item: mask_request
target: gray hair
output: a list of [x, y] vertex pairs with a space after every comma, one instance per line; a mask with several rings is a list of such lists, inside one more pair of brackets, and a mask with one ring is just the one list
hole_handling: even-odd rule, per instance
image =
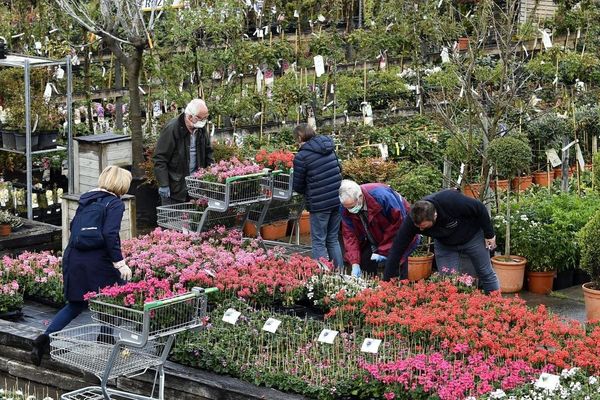
[[339, 198], [341, 202], [349, 200], [358, 200], [362, 193], [360, 186], [354, 181], [347, 179], [343, 179], [339, 191]]
[[195, 116], [199, 114], [201, 108], [207, 108], [206, 103], [201, 99], [192, 99], [187, 105], [185, 109], [185, 113], [186, 115]]

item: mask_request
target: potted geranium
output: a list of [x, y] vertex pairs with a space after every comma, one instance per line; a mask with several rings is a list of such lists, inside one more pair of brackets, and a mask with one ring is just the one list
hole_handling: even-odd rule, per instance
[[293, 172], [293, 164], [294, 154], [286, 149], [269, 152], [265, 149], [261, 149], [256, 155], [255, 158], [256, 162], [266, 168], [273, 170], [273, 198], [281, 200], [289, 200], [292, 194]]
[[510, 179], [529, 166], [532, 157], [532, 153], [529, 144], [519, 138], [508, 135], [496, 138], [490, 142], [486, 153], [488, 160], [496, 169], [499, 174], [505, 176], [509, 179], [509, 189], [506, 193], [506, 220], [505, 253], [501, 256], [496, 256], [492, 258], [492, 264], [500, 282], [501, 291], [505, 293], [512, 293], [522, 290], [525, 267], [527, 261], [524, 257], [512, 255], [510, 246], [511, 242], [510, 229], [511, 229], [510, 202]]
[[585, 303], [587, 320], [600, 320], [600, 212], [599, 210], [578, 233], [578, 240], [581, 253], [580, 267], [590, 275], [592, 281], [583, 284], [584, 298]]
[[22, 225], [22, 222], [19, 216], [14, 215], [7, 211], [0, 211], [0, 236], [8, 236], [13, 230]]

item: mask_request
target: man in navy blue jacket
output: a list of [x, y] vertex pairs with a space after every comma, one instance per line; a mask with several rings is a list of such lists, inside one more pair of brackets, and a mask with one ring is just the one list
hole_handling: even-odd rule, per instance
[[310, 213], [311, 236], [312, 246], [312, 258], [317, 259], [323, 258], [331, 260], [338, 269], [343, 269], [343, 260], [338, 237], [341, 223], [340, 204], [338, 193], [342, 178], [340, 165], [334, 150], [333, 140], [328, 136], [317, 136], [313, 128], [306, 124], [301, 124], [294, 129], [294, 133], [301, 145], [293, 163], [294, 172], [293, 183], [293, 191], [305, 195], [307, 209]]
[[499, 281], [490, 263], [490, 251], [496, 247], [494, 230], [487, 209], [480, 201], [465, 196], [456, 190], [449, 189], [432, 194], [417, 202], [413, 205], [408, 216], [403, 222], [394, 240], [386, 265], [384, 273], [384, 280], [389, 280], [399, 268], [400, 256], [404, 254], [414, 236], [420, 233], [433, 238], [436, 263], [440, 271], [458, 271], [460, 255], [464, 254], [469, 257], [482, 284], [484, 291], [488, 293], [499, 289]]

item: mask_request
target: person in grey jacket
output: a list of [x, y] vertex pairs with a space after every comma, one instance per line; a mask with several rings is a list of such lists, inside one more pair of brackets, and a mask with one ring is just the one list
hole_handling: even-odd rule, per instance
[[164, 205], [186, 202], [188, 198], [185, 177], [190, 175], [198, 169], [207, 167], [214, 162], [210, 138], [206, 128], [209, 112], [205, 102], [201, 99], [194, 99], [187, 106], [183, 113], [169, 121], [163, 129], [157, 142], [153, 156], [154, 168], [154, 173], [159, 185], [159, 194]]

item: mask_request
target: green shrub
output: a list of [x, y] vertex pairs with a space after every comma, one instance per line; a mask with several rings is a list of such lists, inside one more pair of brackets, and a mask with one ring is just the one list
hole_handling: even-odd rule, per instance
[[422, 164], [416, 165], [412, 163], [401, 163], [397, 169], [397, 175], [388, 182], [390, 186], [404, 197], [411, 203], [421, 199], [426, 196], [441, 189], [442, 183], [442, 173], [437, 169], [431, 166]]
[[581, 260], [580, 267], [590, 275], [592, 284], [594, 289], [600, 289], [600, 212], [596, 212], [596, 213], [578, 234], [578, 239], [581, 250]]
[[593, 188], [598, 192], [600, 192], [600, 151], [593, 156]]
[[495, 139], [490, 142], [487, 151], [487, 156], [489, 161], [496, 169], [499, 175], [509, 178], [513, 177], [519, 173], [528, 169], [530, 165], [532, 157], [532, 152], [529, 144], [515, 137], [509, 136], [503, 136]]

